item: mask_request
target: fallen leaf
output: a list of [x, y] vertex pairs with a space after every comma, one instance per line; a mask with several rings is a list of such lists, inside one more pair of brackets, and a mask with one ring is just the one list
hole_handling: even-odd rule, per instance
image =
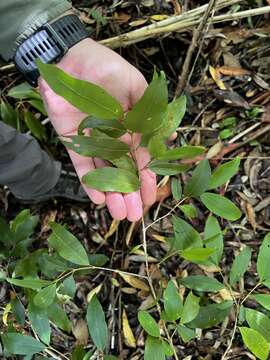
[[222, 299], [225, 300], [233, 300], [233, 298], [231, 292], [227, 289], [223, 288], [225, 289], [220, 290], [219, 293]]
[[158, 21], [164, 20], [168, 18], [168, 15], [162, 14], [155, 14], [157, 15], [152, 15], [150, 18], [151, 20]]
[[133, 333], [128, 320], [125, 309], [124, 308], [122, 315], [122, 325], [125, 345], [132, 348], [136, 348], [136, 341]]
[[147, 310], [153, 307], [154, 305], [155, 307], [156, 302], [153, 297], [152, 295], [148, 295], [145, 300], [142, 301], [138, 310]]
[[156, 202], [162, 202], [171, 195], [171, 186], [170, 181], [168, 181], [162, 186], [157, 188], [157, 191]]
[[250, 73], [251, 72], [247, 70], [242, 68], [235, 67], [221, 66], [222, 67], [218, 67], [217, 69], [220, 74], [227, 76], [240, 76], [249, 75]]
[[252, 227], [255, 232], [257, 228], [256, 215], [255, 217], [255, 212], [252, 205], [248, 202], [246, 204], [246, 208], [247, 216], [248, 220]]
[[209, 71], [213, 79], [219, 88], [219, 89], [224, 90], [226, 90], [226, 88], [223, 82], [220, 77], [220, 72], [215, 68], [211, 66], [209, 66]]
[[137, 19], [139, 20], [135, 20], [129, 23], [129, 25], [132, 27], [136, 27], [144, 24], [149, 20], [147, 19]]
[[134, 276], [126, 274], [119, 272], [120, 276], [130, 285], [135, 288], [138, 289], [146, 291], [149, 291], [149, 286], [142, 280]]
[[152, 234], [151, 236], [156, 240], [163, 243], [166, 243], [166, 237], [158, 234]]
[[233, 90], [228, 90], [214, 89], [213, 92], [216, 98], [220, 100], [233, 107], [239, 107], [248, 110], [250, 109], [250, 107], [246, 100]]
[[2, 320], [4, 325], [8, 326], [8, 315], [12, 312], [12, 308], [11, 303], [8, 303], [5, 307], [3, 313]]
[[222, 149], [224, 145], [221, 141], [219, 141], [213, 145], [208, 151], [206, 157], [208, 159], [212, 159], [212, 158], [217, 156], [220, 152]]
[[120, 13], [114, 13], [113, 18], [113, 20], [120, 24], [122, 24], [126, 23], [130, 20], [131, 16], [123, 12], [118, 12]]
[[108, 232], [105, 234], [104, 239], [106, 240], [115, 233], [119, 226], [120, 222], [120, 220], [118, 220], [114, 219], [111, 224]]
[[76, 340], [77, 345], [79, 345], [86, 346], [88, 342], [89, 336], [87, 324], [85, 320], [83, 319], [79, 319], [73, 327], [72, 330], [72, 332], [77, 341]]
[[99, 293], [101, 289], [103, 284], [102, 283], [90, 291], [87, 295], [87, 303], [91, 303], [90, 302], [93, 296], [98, 294]]
[[126, 287], [121, 287], [121, 290], [122, 292], [130, 295], [131, 294], [136, 294], [137, 292], [138, 291], [134, 288]]

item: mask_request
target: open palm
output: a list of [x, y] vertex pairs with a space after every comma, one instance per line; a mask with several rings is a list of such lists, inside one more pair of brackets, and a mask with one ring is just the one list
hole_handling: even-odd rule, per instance
[[[75, 77], [94, 83], [105, 89], [120, 102], [125, 112], [130, 110], [143, 94], [146, 87], [147, 83], [142, 74], [115, 52], [97, 43], [90, 39], [85, 39], [73, 47], [57, 65]], [[150, 161], [150, 156], [146, 148], [138, 147], [135, 152], [135, 156], [138, 168], [140, 172], [141, 186], [140, 191], [128, 194], [124, 194], [113, 192], [105, 193], [89, 188], [84, 185], [85, 190], [92, 201], [97, 204], [101, 204], [105, 202], [113, 218], [120, 220], [126, 218], [131, 221], [135, 221], [141, 218], [143, 210], [143, 205], [152, 205], [156, 197], [156, 175], [144, 166]], [[51, 121], [59, 136], [68, 136], [77, 134], [77, 129], [81, 121], [86, 115], [75, 108], [61, 97], [55, 94], [43, 79], [40, 79], [39, 85], [40, 91], [44, 101]], [[84, 157], [77, 154], [71, 150], [68, 150], [71, 159], [78, 175], [80, 179], [88, 172], [98, 167], [103, 167], [106, 163], [101, 159]], [[131, 145], [131, 140], [128, 135], [124, 135], [121, 140]]]

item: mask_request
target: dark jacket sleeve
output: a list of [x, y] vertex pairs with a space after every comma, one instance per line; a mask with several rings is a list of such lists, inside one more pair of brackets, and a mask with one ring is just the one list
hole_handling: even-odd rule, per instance
[[12, 59], [15, 53], [17, 46], [21, 43], [41, 26], [59, 16], [72, 7], [71, 2], [64, 0], [0, 0], [0, 55], [4, 60], [8, 61]]

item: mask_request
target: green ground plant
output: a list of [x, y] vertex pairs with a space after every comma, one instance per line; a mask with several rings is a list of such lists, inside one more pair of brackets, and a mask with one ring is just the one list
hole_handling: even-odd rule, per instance
[[[236, 222], [241, 216], [241, 212], [233, 202], [218, 192], [239, 170], [240, 158], [223, 163], [212, 172], [209, 161], [205, 157], [203, 147], [185, 145], [171, 149], [167, 148], [166, 141], [177, 128], [184, 115], [186, 108], [185, 96], [168, 103], [168, 94], [165, 75], [155, 73], [152, 81], [139, 101], [132, 110], [125, 114], [120, 104], [102, 89], [95, 85], [72, 77], [53, 65], [38, 64], [43, 77], [55, 92], [88, 115], [79, 126], [78, 135], [62, 140], [66, 146], [81, 155], [99, 157], [110, 162], [110, 166], [92, 171], [83, 177], [84, 184], [102, 191], [132, 192], [140, 188], [140, 180], [135, 163], [135, 147], [130, 148], [118, 138], [127, 132], [131, 137], [141, 134], [141, 146], [147, 146], [152, 158], [147, 166], [158, 175], [172, 175], [172, 191], [176, 204], [168, 213], [146, 226], [142, 218], [142, 239], [146, 268], [145, 276], [105, 267], [108, 258], [102, 254], [89, 255], [81, 243], [63, 224], [51, 223], [51, 233], [44, 248], [39, 248], [39, 242], [33, 235], [39, 218], [30, 214], [29, 210], [24, 210], [9, 224], [0, 218], [0, 245], [1, 265], [0, 280], [9, 283], [15, 295], [4, 309], [3, 319], [7, 330], [1, 335], [5, 356], [23, 355], [25, 359], [49, 359], [58, 357], [75, 360], [88, 360], [95, 352], [102, 360], [114, 360], [116, 356], [107, 354], [109, 334], [105, 313], [96, 293], [88, 298], [85, 317], [93, 345], [89, 352], [80, 347], [73, 348], [68, 356], [61, 354], [51, 346], [51, 323], [68, 333], [71, 329], [71, 322], [65, 310], [65, 304], [73, 300], [76, 290], [76, 278], [82, 274], [92, 274], [97, 271], [107, 271], [139, 278], [149, 286], [154, 302], [148, 309], [138, 312], [138, 321], [145, 332], [144, 360], [179, 359], [175, 345], [179, 341], [183, 344], [196, 339], [199, 330], [212, 328], [223, 322], [232, 310], [236, 316], [231, 339], [223, 356], [224, 360], [231, 348], [235, 335], [239, 330], [246, 347], [258, 358], [264, 360], [268, 358], [270, 338], [270, 296], [259, 292], [259, 288], [270, 287], [270, 270], [268, 263], [270, 252], [270, 236], [266, 234], [257, 257], [258, 282], [248, 293], [243, 289], [236, 298], [235, 292], [250, 264], [252, 252], [249, 247], [244, 247], [235, 259], [228, 274], [222, 272], [220, 264], [223, 258], [223, 237], [226, 227], [222, 229], [218, 218]], [[160, 260], [163, 264], [174, 255], [205, 270], [215, 267], [216, 276], [196, 275], [169, 279], [166, 288], [154, 286], [149, 269], [147, 245], [147, 231], [156, 223], [166, 217], [171, 217], [175, 236], [167, 239], [167, 252]], [[205, 220], [203, 233], [191, 225], [190, 219], [197, 216], [195, 204], [202, 206], [209, 215]], [[230, 300], [214, 302], [208, 294], [213, 295], [226, 290]], [[248, 298], [258, 303], [261, 312], [244, 306]], [[176, 176], [184, 171], [190, 174], [184, 183]], [[84, 132], [91, 128], [91, 137]], [[198, 156], [204, 158], [198, 162]], [[23, 329], [32, 329], [26, 333]], [[196, 162], [195, 169], [190, 170]]]

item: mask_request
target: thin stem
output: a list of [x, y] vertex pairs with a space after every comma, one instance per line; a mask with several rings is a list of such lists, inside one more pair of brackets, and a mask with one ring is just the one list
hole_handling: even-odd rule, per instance
[[248, 298], [258, 287], [262, 285], [263, 284], [259, 283], [255, 285], [242, 300], [236, 303], [236, 312], [234, 325], [231, 338], [230, 339], [228, 346], [223, 355], [221, 359], [222, 360], [226, 360], [226, 357], [229, 352], [231, 349], [235, 336], [237, 328], [239, 313], [240, 313], [240, 309], [241, 307]]
[[146, 231], [155, 224], [161, 220], [167, 217], [178, 207], [179, 207], [179, 205], [183, 203], [187, 198], [186, 197], [184, 198], [177, 203], [169, 212], [164, 215], [165, 216], [160, 217], [153, 222], [147, 226], [145, 227], [145, 231]]
[[[148, 259], [147, 245], [146, 236], [146, 232], [149, 227], [150, 226], [146, 227], [145, 226], [144, 218], [142, 218], [142, 222], [143, 232], [142, 230], [143, 236], [143, 245], [145, 257], [145, 261], [147, 278], [150, 288], [153, 297], [156, 303], [157, 309], [160, 316], [161, 316], [161, 309], [153, 286], [152, 279], [150, 275]], [[174, 358], [177, 360], [179, 360], [179, 359], [174, 346], [165, 322], [166, 321], [162, 320], [162, 323], [167, 339], [169, 342], [174, 354]], [[167, 217], [169, 214], [168, 212]], [[162, 218], [157, 219], [158, 220]]]
[[95, 266], [89, 265], [91, 266], [87, 266], [70, 270], [70, 271], [64, 274], [61, 274], [58, 278], [53, 281], [53, 283], [56, 283], [60, 281], [64, 278], [68, 277], [70, 275], [75, 273], [76, 272], [84, 270], [99, 270], [103, 271], [112, 272], [125, 275], [132, 276], [144, 279], [145, 280], [147, 280], [147, 277], [145, 276], [134, 273], [132, 273], [115, 269], [111, 269], [102, 267]]

